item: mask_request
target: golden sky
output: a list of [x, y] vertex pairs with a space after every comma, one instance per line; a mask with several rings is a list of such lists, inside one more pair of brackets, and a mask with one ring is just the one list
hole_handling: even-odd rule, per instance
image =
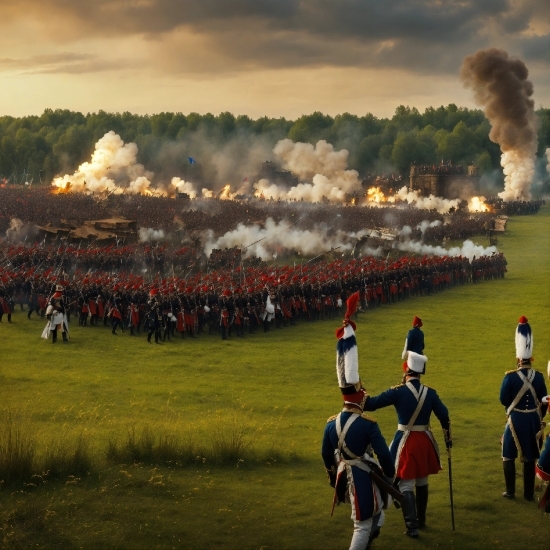
[[472, 94], [463, 88], [458, 75], [462, 59], [480, 49], [491, 47], [503, 48], [526, 63], [535, 89], [535, 105], [550, 107], [550, 8], [546, 0], [93, 0], [1, 0], [0, 5], [0, 115], [40, 114], [45, 108], [63, 108], [81, 111], [128, 111], [141, 114], [169, 111], [247, 114], [255, 118], [262, 116], [294, 118], [317, 110], [333, 115], [344, 112], [391, 116], [400, 103], [422, 109], [452, 103], [473, 108]]

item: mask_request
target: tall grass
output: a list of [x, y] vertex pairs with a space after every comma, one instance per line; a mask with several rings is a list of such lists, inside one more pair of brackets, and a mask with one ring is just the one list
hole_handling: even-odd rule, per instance
[[0, 480], [3, 484], [8, 485], [16, 481], [29, 480], [34, 473], [35, 449], [35, 440], [26, 429], [25, 425], [21, 420], [17, 420], [12, 412], [9, 411], [4, 414], [0, 420]]
[[93, 469], [93, 455], [90, 449], [88, 439], [81, 435], [73, 442], [62, 440], [53, 441], [40, 456], [36, 436], [32, 435], [32, 425], [20, 416], [8, 410], [0, 418], [0, 486], [10, 486], [16, 484], [22, 484], [28, 487], [36, 485], [46, 480], [74, 477], [82, 477], [89, 474]]

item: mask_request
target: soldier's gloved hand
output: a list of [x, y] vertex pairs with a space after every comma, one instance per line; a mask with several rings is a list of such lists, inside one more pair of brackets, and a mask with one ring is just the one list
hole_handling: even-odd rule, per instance
[[326, 471], [329, 483], [331, 487], [335, 488], [336, 482], [336, 473], [333, 469], [333, 471], [326, 469]]
[[453, 443], [452, 439], [450, 439], [445, 441], [446, 447], [447, 449], [451, 449], [453, 447]]

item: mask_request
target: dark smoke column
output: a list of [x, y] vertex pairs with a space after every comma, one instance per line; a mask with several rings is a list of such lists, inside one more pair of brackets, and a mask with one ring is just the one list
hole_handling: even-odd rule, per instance
[[530, 188], [535, 174], [535, 160], [538, 141], [537, 132], [538, 122], [534, 109], [534, 101], [530, 98], [533, 93], [533, 85], [528, 79], [528, 69], [521, 60], [510, 58], [505, 50], [493, 49], [479, 51], [463, 60], [460, 75], [465, 87], [473, 89], [476, 103], [484, 108], [484, 112], [492, 127], [489, 137], [494, 142], [499, 144], [502, 152], [501, 163], [505, 177], [505, 189], [499, 195], [504, 201], [521, 200], [531, 200]]

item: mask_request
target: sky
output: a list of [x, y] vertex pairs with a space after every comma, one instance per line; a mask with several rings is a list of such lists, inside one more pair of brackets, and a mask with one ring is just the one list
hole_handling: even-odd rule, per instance
[[379, 117], [391, 117], [399, 104], [423, 109], [453, 103], [466, 107], [475, 107], [471, 92], [464, 88], [458, 76], [463, 58], [481, 49], [500, 48], [526, 63], [533, 83], [535, 106], [550, 107], [550, 0], [92, 0], [0, 0], [0, 115], [21, 116], [39, 114], [46, 108], [92, 112], [100, 110], [151, 114], [163, 111], [246, 114], [254, 118], [264, 116], [294, 118], [317, 111], [332, 115], [345, 112], [361, 115], [372, 113]]

